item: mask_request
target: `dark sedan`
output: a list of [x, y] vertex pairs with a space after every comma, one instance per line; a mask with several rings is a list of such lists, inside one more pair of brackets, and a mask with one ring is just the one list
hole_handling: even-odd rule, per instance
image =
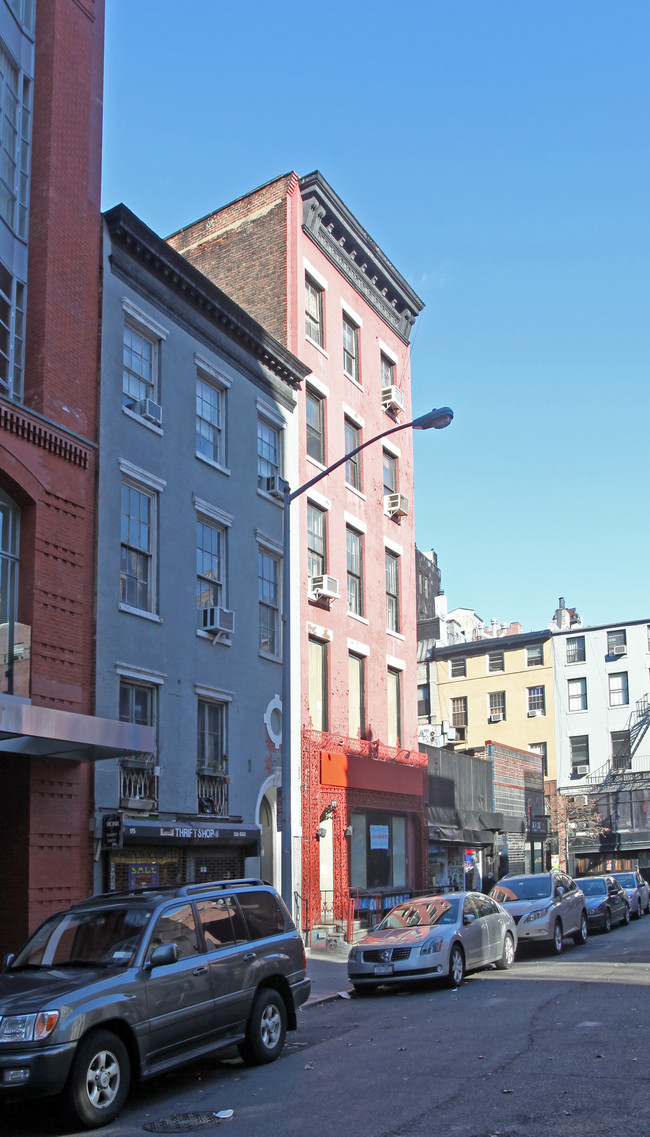
[[589, 928], [599, 928], [608, 934], [615, 923], [630, 924], [630, 906], [627, 892], [615, 878], [609, 875], [579, 879], [576, 882], [584, 894], [587, 907], [587, 915]]

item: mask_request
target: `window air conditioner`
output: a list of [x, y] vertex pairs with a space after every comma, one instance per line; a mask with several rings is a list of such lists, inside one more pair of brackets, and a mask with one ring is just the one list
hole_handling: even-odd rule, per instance
[[382, 388], [381, 394], [382, 400], [382, 406], [386, 409], [396, 411], [403, 411], [404, 407], [404, 397], [402, 392], [396, 385], [391, 385]]
[[446, 732], [446, 736], [449, 741], [454, 741], [457, 737], [457, 733], [456, 728], [450, 726]]
[[536, 710], [531, 710], [527, 711], [528, 717], [538, 717], [542, 716], [542, 711], [538, 709]]
[[488, 722], [493, 723], [503, 721], [504, 716], [500, 713], [489, 714]]
[[626, 645], [621, 644], [613, 646], [611, 653], [616, 656], [621, 656], [626, 654]]
[[284, 479], [278, 475], [274, 475], [266, 478], [264, 487], [266, 492], [275, 498], [282, 500], [284, 497], [284, 490], [286, 483]]
[[573, 767], [573, 773], [576, 775], [581, 776], [585, 775], [589, 773], [589, 764], [581, 764]]
[[404, 495], [399, 493], [391, 494], [385, 496], [384, 501], [386, 511], [393, 517], [398, 517], [407, 516], [409, 511], [408, 502], [408, 498]]
[[211, 633], [233, 633], [235, 626], [235, 612], [221, 607], [214, 606], [202, 609], [202, 630]]
[[135, 405], [135, 409], [139, 415], [158, 426], [162, 426], [162, 407], [151, 399], [145, 398]]
[[316, 597], [331, 600], [340, 598], [338, 583], [337, 579], [328, 575], [322, 575], [309, 578], [309, 586], [310, 590]]

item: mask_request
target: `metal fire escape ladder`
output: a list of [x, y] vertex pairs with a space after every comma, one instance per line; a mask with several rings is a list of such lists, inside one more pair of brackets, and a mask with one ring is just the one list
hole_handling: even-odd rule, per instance
[[632, 757], [638, 749], [650, 726], [650, 699], [649, 695], [644, 695], [641, 699], [637, 700], [634, 711], [630, 714], [626, 728], [628, 735], [628, 745], [626, 749], [587, 777], [576, 792], [593, 794], [616, 788], [619, 781], [619, 776], [627, 774], [632, 770]]

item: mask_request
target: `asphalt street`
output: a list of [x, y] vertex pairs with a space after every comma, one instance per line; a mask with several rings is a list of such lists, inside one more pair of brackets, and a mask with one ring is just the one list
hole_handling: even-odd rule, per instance
[[[353, 1137], [431, 1137], [439, 1133], [460, 1137], [644, 1137], [650, 1130], [650, 917], [603, 935], [592, 935], [584, 948], [568, 943], [561, 957], [522, 953], [508, 973], [490, 969], [471, 975], [456, 992], [434, 984], [402, 989], [382, 989], [370, 998], [344, 997], [348, 991], [343, 958], [312, 957], [308, 965], [314, 981], [314, 998], [300, 1013], [298, 1031], [289, 1035], [282, 1057], [273, 1065], [249, 1069], [236, 1060], [210, 1060], [135, 1087], [119, 1120], [99, 1131], [106, 1137], [140, 1137], [148, 1131], [173, 1132], [169, 1124], [182, 1117], [192, 1125], [183, 1131], [211, 1134], [226, 1126], [228, 1137]], [[52, 1102], [3, 1109], [0, 1132], [8, 1137], [72, 1137]], [[232, 1120], [216, 1121], [215, 1112], [232, 1109]], [[211, 1121], [209, 1127], [195, 1125], [200, 1118]]]

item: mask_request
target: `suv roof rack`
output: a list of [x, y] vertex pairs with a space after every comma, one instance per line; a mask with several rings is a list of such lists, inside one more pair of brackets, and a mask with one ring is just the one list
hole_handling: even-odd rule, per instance
[[226, 889], [234, 887], [251, 886], [261, 886], [265, 883], [259, 878], [243, 878], [239, 879], [220, 880], [200, 883], [185, 884], [177, 886], [176, 891], [177, 895], [192, 895], [200, 893], [207, 890]]

